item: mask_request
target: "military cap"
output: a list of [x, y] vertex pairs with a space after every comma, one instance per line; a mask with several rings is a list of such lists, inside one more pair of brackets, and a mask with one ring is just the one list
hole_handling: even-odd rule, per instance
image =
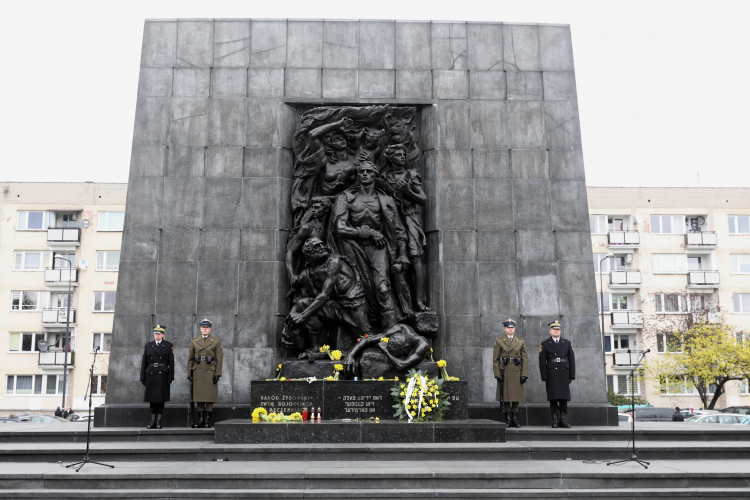
[[549, 327], [555, 329], [561, 329], [561, 326], [558, 320], [552, 321], [554, 322], [549, 323]]
[[516, 326], [516, 322], [513, 319], [509, 318], [503, 322], [503, 325], [506, 327], [514, 327]]
[[159, 332], [163, 334], [165, 333], [166, 327], [167, 326], [163, 325], [158, 324], [153, 328], [154, 332]]
[[200, 322], [200, 326], [203, 327], [205, 326], [211, 328], [212, 326], [212, 322], [206, 318], [205, 318]]

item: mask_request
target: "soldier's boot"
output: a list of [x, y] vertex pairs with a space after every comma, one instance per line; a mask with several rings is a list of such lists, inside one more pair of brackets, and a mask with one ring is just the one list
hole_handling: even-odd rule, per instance
[[156, 429], [162, 429], [162, 414], [157, 414], [156, 417]]
[[197, 420], [199, 420], [201, 412], [194, 410], [193, 415], [193, 421], [190, 427], [193, 428], [197, 428], [198, 426], [199, 425]]
[[551, 427], [553, 428], [557, 428], [558, 426], [558, 416], [557, 411], [555, 411], [551, 413], [552, 419], [552, 423]]
[[204, 428], [206, 427], [205, 422], [205, 417], [206, 413], [205, 411], [201, 411], [200, 414], [200, 420], [197, 426], [195, 427], [200, 428]]
[[151, 414], [151, 420], [148, 426], [147, 425], [147, 429], [155, 429], [156, 427], [156, 414]]
[[513, 412], [513, 426], [517, 428], [521, 428], [521, 426], [518, 420], [518, 412]]
[[205, 427], [208, 428], [212, 428], [211, 419], [212, 412], [208, 411], [206, 413], [205, 423]]
[[505, 417], [506, 423], [508, 427], [512, 427], [512, 412], [508, 411], [509, 412], [505, 412]]
[[567, 421], [567, 412], [561, 412], [560, 419], [560, 427], [565, 428], [570, 428], [571, 426]]

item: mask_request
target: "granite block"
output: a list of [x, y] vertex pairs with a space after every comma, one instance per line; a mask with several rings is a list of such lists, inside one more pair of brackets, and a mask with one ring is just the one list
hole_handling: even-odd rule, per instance
[[550, 177], [553, 181], [572, 180], [585, 181], [585, 174], [582, 151], [580, 149], [576, 150], [552, 150], [549, 155], [550, 171]]
[[[198, 322], [205, 316], [160, 314], [148, 319], [155, 325], [158, 324], [166, 327], [166, 333], [165, 338], [170, 342], [178, 349], [184, 349], [184, 356], [179, 358], [175, 351], [175, 359], [176, 363], [175, 372], [181, 367], [184, 377], [188, 376], [186, 366], [188, 348], [192, 339], [200, 335], [200, 329]], [[153, 335], [151, 334], [145, 342], [153, 340]], [[212, 335], [216, 336], [216, 329], [212, 328]], [[179, 400], [174, 395], [172, 391], [172, 400]], [[217, 322], [212, 318], [215, 327], [218, 326]], [[177, 373], [175, 373], [175, 379], [177, 379]], [[186, 396], [189, 396], [189, 392], [186, 392]], [[173, 389], [174, 383], [170, 388]]]
[[537, 101], [508, 101], [508, 110], [509, 146], [512, 149], [543, 149], [545, 144], [544, 139], [544, 122], [541, 102]]
[[592, 257], [591, 234], [587, 231], [556, 231], [555, 236], [556, 252], [558, 260], [562, 262], [573, 262], [588, 263], [592, 262]]
[[166, 228], [162, 231], [159, 255], [160, 261], [171, 260], [197, 260], [199, 257], [200, 233], [200, 229], [190, 229], [190, 230], [170, 228]]
[[474, 146], [471, 131], [473, 127], [473, 116], [470, 120], [470, 106], [468, 102], [464, 100], [447, 100], [445, 101], [439, 101], [437, 108], [437, 130], [439, 134], [439, 147], [447, 149], [467, 149]]
[[442, 231], [442, 249], [443, 261], [456, 261], [471, 262], [476, 261], [476, 232], [472, 230], [467, 231]]
[[200, 231], [200, 260], [205, 261], [240, 261], [240, 248], [241, 234], [240, 230], [234, 229], [204, 229]]
[[539, 35], [539, 46], [541, 70], [546, 71], [573, 71], [574, 67], [571, 35], [569, 26], [561, 26], [541, 25], [538, 27]]
[[210, 94], [211, 72], [210, 68], [195, 68], [190, 67], [186, 68], [174, 68], [173, 96], [178, 97], [208, 97]]
[[129, 176], [134, 177], [149, 177], [151, 176], [160, 177], [165, 175], [165, 168], [166, 148], [161, 146], [151, 147], [144, 147], [134, 146], [131, 151]]
[[177, 29], [177, 66], [190, 68], [197, 67], [209, 68], [213, 66], [214, 21], [179, 21]]
[[434, 262], [427, 265], [428, 287], [427, 285], [428, 305], [439, 315], [443, 314], [444, 307], [443, 278], [443, 263], [439, 262]]
[[203, 206], [205, 198], [204, 193], [204, 178], [196, 178], [166, 177], [164, 181], [164, 209], [163, 222], [165, 228], [202, 228], [202, 222]]
[[561, 323], [564, 337], [572, 342], [574, 347], [578, 346], [583, 347], [597, 347], [602, 345], [602, 340], [600, 320], [600, 316], [596, 315], [589, 315], [585, 316], [563, 316]]
[[130, 177], [128, 184], [126, 203], [126, 213], [124, 223], [124, 229], [145, 228], [162, 228], [163, 209], [164, 177]]
[[249, 98], [248, 103], [247, 140], [246, 147], [290, 147], [294, 127], [290, 124], [294, 116], [293, 108], [273, 99]]
[[[421, 111], [421, 133], [423, 140], [422, 147], [423, 152], [438, 147], [439, 141], [438, 114], [436, 110], [436, 106], [423, 107]], [[431, 74], [429, 80], [431, 86]]]
[[[244, 229], [241, 232], [241, 260], [246, 261], [273, 261], [278, 259], [279, 247], [285, 247], [287, 240], [280, 237], [283, 235], [278, 231], [273, 229], [264, 230]], [[283, 244], [280, 242], [276, 240], [283, 239]]]
[[[198, 281], [197, 302], [203, 315], [236, 315], [238, 308], [238, 261], [200, 261], [198, 269]], [[221, 293], [216, 292], [221, 289]]]
[[169, 127], [170, 105], [170, 99], [157, 97], [139, 97], [136, 103], [135, 122], [133, 138], [133, 146], [165, 146], [167, 143], [167, 139]]
[[239, 230], [241, 225], [241, 215], [240, 210], [242, 206], [242, 184], [237, 178], [207, 178], [205, 181], [205, 199], [204, 203], [202, 227], [216, 229], [235, 229]]
[[542, 75], [540, 72], [525, 72], [506, 72], [507, 96], [507, 100], [543, 100]]
[[[153, 319], [151, 314], [122, 314], [118, 312], [113, 321], [113, 329], [112, 346], [114, 349], [123, 348], [140, 348], [142, 354], [144, 345], [153, 340], [153, 326], [157, 323], [152, 323]], [[153, 300], [150, 306], [145, 310], [151, 313], [153, 312]], [[138, 374], [140, 371], [140, 360], [139, 358], [138, 369]], [[150, 275], [155, 279], [155, 272]], [[154, 263], [153, 267], [155, 271], [156, 266]]]
[[573, 100], [577, 99], [575, 76], [573, 72], [561, 72], [545, 71], [542, 76], [543, 84], [544, 100]]
[[364, 98], [395, 98], [395, 72], [392, 70], [360, 70], [358, 79], [359, 87], [359, 97]]
[[506, 77], [504, 72], [492, 71], [480, 71], [476, 70], [470, 72], [470, 95], [471, 99], [506, 99]]
[[154, 309], [154, 296], [156, 289], [156, 275], [157, 263], [152, 261], [120, 261], [118, 280], [117, 311], [118, 315], [151, 314]]
[[471, 151], [467, 149], [436, 149], [424, 152], [425, 164], [425, 179], [431, 180], [448, 179], [472, 179], [472, 158]]
[[602, 374], [604, 372], [603, 363], [603, 359], [600, 346], [590, 348], [578, 347], [575, 348], [576, 363], [576, 380], [570, 385], [572, 401], [579, 403], [602, 403], [606, 402], [606, 393], [605, 380]]
[[121, 261], [137, 261], [141, 260], [148, 261], [153, 261], [157, 260], [159, 253], [159, 229], [124, 229], [121, 248]]
[[172, 177], [204, 177], [204, 166], [205, 148], [201, 147], [195, 147], [175, 146], [167, 148], [167, 176]]
[[276, 314], [277, 284], [276, 262], [240, 262], [239, 269], [239, 314], [243, 316], [260, 315]]
[[515, 149], [511, 151], [511, 162], [514, 179], [525, 180], [547, 180], [550, 178], [549, 171], [548, 152], [542, 149], [533, 149], [529, 150], [519, 149]]
[[445, 272], [443, 277], [445, 297], [444, 298], [444, 315], [478, 315], [478, 295], [477, 264], [469, 262], [446, 262], [443, 264]]
[[555, 247], [555, 234], [551, 231], [537, 231], [519, 230], [515, 232], [516, 238], [516, 250], [519, 261], [540, 262], [556, 262]]
[[[140, 368], [143, 350], [143, 345], [147, 342], [144, 342], [137, 347], [123, 347], [114, 349], [110, 355], [111, 359], [108, 369], [108, 385], [106, 399], [109, 402], [122, 402], [141, 401], [143, 398], [143, 387], [138, 381], [137, 376], [140, 372]], [[113, 337], [117, 335], [116, 330]]]
[[475, 229], [474, 198], [474, 183], [470, 180], [458, 180], [452, 179], [439, 181], [439, 186], [438, 193], [440, 210], [438, 215], [437, 222], [442, 230], [447, 230], [451, 229], [458, 230]]
[[432, 99], [432, 78], [431, 71], [427, 70], [396, 70], [396, 97], [401, 99], [405, 98]]
[[169, 142], [171, 146], [206, 146], [208, 133], [208, 99], [196, 97], [176, 97], [171, 99], [171, 108], [169, 130]]
[[[524, 331], [524, 338], [528, 346], [539, 346], [541, 342], [549, 338], [549, 323], [560, 319], [559, 315], [555, 314], [553, 315], [531, 316], [524, 315], [522, 319]], [[544, 386], [542, 385], [541, 397], [537, 399], [533, 399], [527, 398], [531, 401], [546, 401], [546, 392], [544, 392]], [[538, 366], [538, 347], [536, 350], [536, 362], [532, 365], [538, 375], [539, 364]], [[563, 331], [563, 337], [566, 335]]]
[[516, 263], [511, 262], [489, 263], [478, 263], [479, 311], [481, 315], [507, 315], [514, 316], [518, 314], [519, 307], [517, 289], [517, 280]]
[[176, 66], [177, 28], [177, 23], [173, 21], [155, 22], [157, 21], [148, 21], [144, 23], [144, 32], [141, 55], [141, 67], [162, 67], [171, 68]]
[[[218, 381], [219, 403], [228, 403], [233, 401], [232, 392], [233, 394], [233, 384], [229, 383], [233, 380], [234, 362], [234, 356], [233, 349], [222, 346], [224, 352], [224, 356], [222, 370], [222, 378], [224, 382]], [[215, 421], [218, 421], [218, 415]]]
[[514, 210], [513, 203], [512, 182], [505, 180], [483, 180], [475, 180], [475, 198], [476, 224], [477, 230], [492, 230], [496, 231], [513, 229], [513, 216]]
[[252, 380], [262, 380], [270, 376], [273, 371], [273, 350], [265, 348], [246, 348], [236, 347], [233, 349], [234, 355], [234, 378], [232, 382], [233, 388], [233, 398], [235, 403], [245, 402], [250, 401]]
[[433, 70], [433, 97], [437, 99], [468, 99], [469, 95], [469, 71], [441, 70]]
[[577, 101], [545, 101], [543, 105], [547, 148], [551, 150], [558, 149], [577, 150], [581, 149], [581, 135]]
[[244, 152], [242, 147], [210, 147], [206, 149], [205, 158], [205, 173], [206, 177], [218, 177], [233, 178], [242, 177], [243, 160]]
[[473, 175], [475, 179], [512, 179], [509, 150], [489, 150], [473, 149]]
[[552, 183], [552, 189], [556, 196], [556, 207], [552, 214], [552, 220], [553, 228], [558, 231], [580, 231], [586, 229], [589, 219], [586, 188], [585, 181], [559, 181]]
[[469, 69], [474, 70], [490, 70], [503, 71], [503, 28], [501, 24], [485, 24], [473, 23], [467, 25], [468, 41], [468, 57]]
[[[277, 317], [272, 315], [238, 315], [236, 318], [236, 331], [235, 344], [236, 348], [250, 348], [254, 349], [267, 348], [274, 348], [276, 345], [276, 329]], [[274, 372], [270, 369], [266, 372], [259, 374], [259, 378], [265, 378], [269, 376]], [[269, 361], [273, 361], [273, 356], [271, 356]]]
[[503, 25], [503, 39], [504, 69], [508, 72], [531, 71], [540, 71], [539, 45], [539, 37], [537, 25]]
[[467, 27], [466, 23], [431, 23], [432, 34], [431, 53], [432, 69], [461, 70], [469, 69], [468, 56], [468, 44]]
[[277, 198], [279, 190], [279, 180], [275, 178], [243, 178], [243, 190], [241, 214], [242, 214], [242, 229], [270, 229], [278, 227], [279, 221], [278, 211], [279, 209], [278, 205], [285, 202]]
[[160, 261], [157, 272], [157, 282], [155, 314], [196, 314], [196, 296], [198, 261]]
[[216, 68], [248, 68], [250, 61], [250, 20], [234, 21], [226, 21], [216, 20], [214, 23], [214, 61], [213, 66]]
[[289, 150], [281, 148], [247, 148], [245, 152], [243, 177], [276, 177], [291, 178], [292, 161], [291, 154]]
[[441, 345], [445, 347], [478, 347], [480, 344], [480, 316], [443, 316], [444, 324], [441, 333]]
[[286, 68], [323, 68], [323, 21], [289, 21], [287, 25], [287, 57]]
[[248, 73], [246, 68], [215, 68], [211, 70], [211, 86], [210, 95], [213, 97], [246, 97], [247, 93]]
[[431, 69], [430, 65], [431, 57], [430, 51], [431, 39], [431, 28], [429, 22], [397, 22], [395, 25], [395, 65], [396, 69], [412, 70], [427, 70]]
[[595, 279], [594, 270], [591, 264], [562, 262], [558, 264], [558, 280], [560, 288], [560, 312], [563, 316], [574, 315], [595, 315], [598, 311], [598, 307], [595, 292]]
[[[441, 355], [447, 362], [447, 369], [449, 374], [454, 377], [458, 377], [462, 383], [471, 382], [468, 386], [468, 401], [481, 401], [483, 396], [483, 391], [484, 373], [482, 373], [482, 362], [465, 363], [466, 359], [475, 359], [476, 355], [476, 348], [453, 347], [449, 347], [441, 350]], [[455, 411], [462, 406], [459, 393], [450, 386], [446, 388], [451, 397], [451, 410]], [[459, 400], [454, 402], [453, 399], [454, 394], [459, 395]], [[468, 414], [468, 405], [466, 405], [467, 411]]]
[[172, 80], [173, 72], [172, 68], [141, 68], [139, 76], [138, 93], [138, 97], [171, 97], [172, 93]]
[[324, 98], [356, 98], [358, 93], [358, 71], [355, 69], [324, 69], [322, 75], [322, 94]]
[[[473, 149], [509, 149], [509, 144], [508, 138], [509, 134], [508, 101], [501, 101], [483, 100], [481, 101], [471, 101], [471, 144]], [[511, 132], [515, 133], [515, 131], [511, 129]]]
[[502, 424], [467, 425], [463, 424], [456, 426], [435, 425], [434, 437], [435, 443], [460, 443], [483, 442], [505, 442], [505, 433]]
[[549, 262], [520, 262], [518, 266], [519, 296], [520, 314], [524, 316], [536, 316], [549, 315], [556, 316], [560, 314], [558, 302], [558, 291], [559, 287], [557, 265]]
[[[479, 350], [481, 357], [483, 380], [483, 396], [481, 401], [486, 402], [494, 402], [496, 399], [496, 392], [498, 383], [494, 377], [493, 364], [493, 348], [486, 347]], [[500, 335], [491, 339], [491, 342], [484, 342], [483, 345], [489, 345], [490, 343], [494, 346], [495, 338], [499, 337]], [[499, 421], [499, 411], [494, 419]], [[483, 340], [484, 338], [484, 331], [483, 333]], [[470, 412], [470, 414], [475, 412]]]
[[282, 68], [286, 65], [287, 35], [287, 21], [279, 21], [251, 20], [250, 68]]
[[512, 262], [516, 260], [517, 253], [515, 249], [515, 240], [513, 230], [497, 231], [483, 231], [477, 231], [477, 262]]
[[[496, 339], [505, 335], [503, 323], [507, 318], [516, 319], [516, 330], [515, 334], [520, 338], [525, 338], [522, 318], [518, 316], [518, 313], [513, 314], [509, 311], [507, 314], [495, 315], [481, 315], [481, 346], [490, 350], [490, 355], [489, 370], [492, 375], [492, 352]], [[493, 385], [492, 392], [492, 400], [494, 400], [495, 390]], [[530, 346], [527, 341], [527, 348]], [[494, 376], [491, 378], [494, 380]]]
[[306, 98], [321, 97], [321, 69], [310, 69], [288, 68], [285, 71], [285, 97], [297, 97]]
[[359, 23], [359, 67], [362, 69], [395, 69], [395, 22], [373, 22], [367, 21]]
[[248, 73], [248, 89], [247, 93], [248, 97], [283, 97], [284, 93], [284, 69], [249, 68]]
[[551, 187], [549, 181], [539, 181], [513, 180], [513, 210], [514, 228], [518, 230], [549, 230], [553, 229], [552, 225], [551, 204]]
[[353, 69], [358, 68], [359, 54], [359, 22], [335, 21], [324, 21], [323, 26], [323, 68], [346, 68]]

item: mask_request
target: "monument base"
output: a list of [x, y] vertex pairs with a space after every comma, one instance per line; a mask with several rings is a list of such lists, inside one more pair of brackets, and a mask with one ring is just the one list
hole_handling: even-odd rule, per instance
[[[573, 426], [618, 426], [619, 424], [617, 408], [607, 403], [569, 403], [568, 408], [569, 423]], [[548, 403], [521, 403], [519, 407], [518, 423], [523, 426], [550, 426], [552, 421]], [[469, 419], [483, 419], [499, 421], [500, 417], [499, 403], [469, 403], [468, 413]]]

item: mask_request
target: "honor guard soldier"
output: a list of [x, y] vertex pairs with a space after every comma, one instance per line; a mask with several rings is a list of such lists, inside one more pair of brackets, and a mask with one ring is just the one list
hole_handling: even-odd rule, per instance
[[162, 429], [162, 416], [165, 402], [170, 401], [170, 385], [174, 379], [174, 358], [173, 345], [164, 339], [166, 326], [156, 325], [153, 331], [155, 340], [145, 345], [141, 363], [140, 380], [145, 387], [144, 402], [150, 402], [151, 421], [147, 429]]
[[192, 384], [193, 400], [197, 405], [197, 410], [201, 421], [192, 427], [205, 428], [210, 428], [213, 403], [218, 402], [218, 388], [217, 384], [222, 374], [223, 358], [223, 350], [219, 339], [210, 335], [212, 322], [207, 319], [203, 319], [200, 324], [201, 335], [191, 341], [188, 358], [188, 378]]
[[569, 428], [570, 426], [567, 420], [567, 403], [571, 400], [569, 384], [575, 379], [575, 357], [571, 342], [561, 337], [561, 325], [557, 320], [549, 324], [551, 337], [541, 343], [539, 355], [539, 363], [542, 381], [546, 382], [547, 398], [550, 403], [550, 408], [552, 416], [552, 428], [560, 427]]
[[523, 386], [528, 377], [528, 359], [525, 341], [515, 336], [515, 330], [516, 324], [514, 320], [508, 319], [503, 323], [505, 335], [497, 339], [493, 351], [493, 368], [495, 377], [498, 382], [496, 396], [496, 400], [503, 401], [503, 410], [506, 414], [506, 421], [509, 427], [520, 427], [518, 420], [519, 402], [525, 402], [525, 394]]

